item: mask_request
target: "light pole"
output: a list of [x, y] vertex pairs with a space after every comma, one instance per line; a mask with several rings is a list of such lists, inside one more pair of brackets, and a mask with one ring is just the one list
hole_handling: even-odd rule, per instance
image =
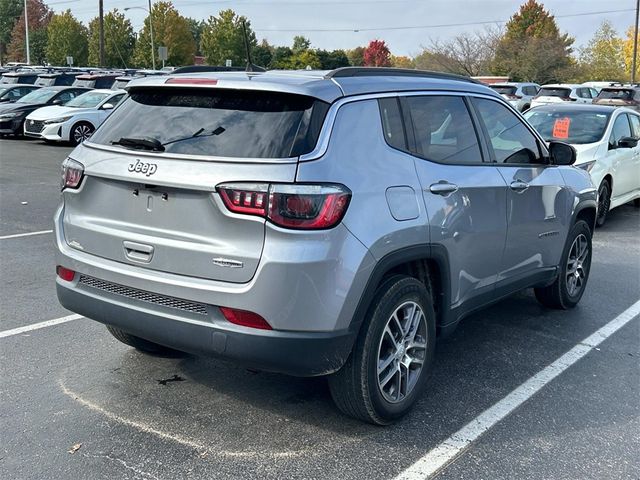
[[154, 70], [156, 69], [155, 54], [155, 49], [153, 29], [151, 11], [152, 7], [151, 0], [149, 0], [149, 9], [142, 7], [127, 7], [123, 9], [126, 11], [133, 9], [139, 9], [149, 12], [150, 37], [151, 41], [151, 45], [152, 65]]
[[26, 61], [29, 66], [30, 64], [30, 53], [29, 36], [28, 19], [27, 0], [24, 0], [24, 4], [25, 24], [25, 29], [26, 51]]
[[631, 84], [635, 83], [636, 79], [636, 62], [638, 43], [638, 27], [640, 8], [640, 0], [637, 0], [636, 5], [635, 26], [634, 31], [633, 54], [632, 60], [631, 79]]

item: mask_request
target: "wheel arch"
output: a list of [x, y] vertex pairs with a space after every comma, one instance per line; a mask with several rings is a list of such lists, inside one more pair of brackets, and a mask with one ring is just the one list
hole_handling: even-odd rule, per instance
[[72, 141], [71, 135], [76, 127], [81, 124], [86, 124], [90, 125], [93, 130], [95, 131], [96, 127], [92, 122], [86, 119], [78, 119], [73, 123], [69, 130], [69, 141]]
[[575, 210], [573, 222], [572, 225], [580, 220], [584, 220], [587, 223], [592, 233], [592, 235], [595, 230], [597, 215], [597, 204], [594, 202], [585, 202]]
[[362, 294], [354, 315], [353, 324], [361, 325], [371, 305], [377, 290], [388, 278], [400, 274], [407, 275], [417, 279], [425, 285], [433, 300], [437, 326], [446, 325], [451, 322], [450, 315], [449, 261], [446, 249], [439, 245], [424, 244], [403, 248], [386, 255], [377, 262]]

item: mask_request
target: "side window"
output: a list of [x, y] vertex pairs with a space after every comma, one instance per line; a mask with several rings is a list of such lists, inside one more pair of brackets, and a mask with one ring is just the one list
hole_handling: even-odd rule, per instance
[[525, 87], [525, 93], [529, 96], [535, 96], [537, 93], [537, 88], [534, 86], [529, 86]]
[[588, 94], [588, 89], [583, 88], [579, 88], [577, 89], [576, 90], [576, 95], [580, 98], [591, 98], [589, 92]]
[[636, 139], [640, 139], [640, 116], [631, 114], [628, 115], [630, 120], [632, 131], [632, 137]]
[[629, 122], [626, 114], [620, 114], [615, 120], [613, 125], [612, 132], [611, 136], [609, 140], [609, 145], [612, 147], [616, 147], [619, 140], [624, 137], [631, 137], [631, 132]]
[[122, 100], [124, 98], [125, 94], [120, 94], [122, 95], [117, 95], [111, 98], [110, 101], [114, 106], [114, 107], [119, 104]]
[[382, 120], [383, 132], [387, 144], [392, 147], [400, 150], [407, 151], [407, 145], [398, 98], [383, 98], [379, 100], [380, 115]]
[[416, 154], [429, 160], [451, 164], [479, 164], [483, 161], [477, 135], [468, 110], [462, 97], [450, 96], [414, 96], [405, 98], [409, 110], [413, 125], [416, 147]]
[[26, 91], [23, 92], [24, 88], [18, 88], [10, 91], [7, 95], [8, 98], [12, 100], [18, 99], [26, 93]]
[[592, 98], [596, 98], [598, 95], [598, 91], [596, 89], [590, 88], [591, 96]]
[[56, 97], [56, 100], [60, 100], [62, 104], [66, 103], [72, 99], [76, 96], [73, 91], [64, 91]]
[[542, 163], [540, 151], [537, 139], [520, 120], [516, 115], [500, 103], [490, 100], [475, 98], [474, 101], [481, 119], [487, 131], [492, 148], [497, 162], [502, 163], [533, 164]]

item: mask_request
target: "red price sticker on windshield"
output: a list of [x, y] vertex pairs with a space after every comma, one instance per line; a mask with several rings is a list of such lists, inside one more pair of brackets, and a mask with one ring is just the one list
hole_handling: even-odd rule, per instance
[[567, 139], [569, 136], [569, 131], [571, 119], [567, 117], [563, 117], [565, 118], [560, 118], [555, 120], [553, 127], [552, 136], [559, 139]]

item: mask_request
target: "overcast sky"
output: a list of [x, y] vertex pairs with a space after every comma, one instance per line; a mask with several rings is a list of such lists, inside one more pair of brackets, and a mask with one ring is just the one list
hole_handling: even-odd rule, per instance
[[[385, 39], [393, 54], [413, 56], [420, 52], [420, 45], [428, 45], [432, 39], [446, 40], [463, 31], [482, 30], [484, 25], [507, 20], [524, 1], [503, 0], [265, 0], [173, 0], [174, 4], [181, 14], [198, 19], [205, 19], [223, 9], [230, 8], [249, 19], [259, 39], [266, 38], [271, 44], [290, 45], [294, 35], [302, 34], [311, 39], [313, 47], [328, 49], [349, 48], [366, 44], [374, 38]], [[621, 36], [634, 23], [635, 0], [545, 0], [544, 5], [556, 18], [561, 30], [576, 38], [576, 46], [585, 45], [604, 18], [609, 20]], [[98, 13], [98, 0], [52, 0], [47, 3], [57, 12], [69, 8], [85, 24]], [[144, 7], [148, 5], [147, 0], [104, 0], [105, 11], [137, 6]], [[126, 11], [136, 30], [140, 29], [147, 13], [139, 8]], [[608, 11], [593, 15], [576, 15]]]

